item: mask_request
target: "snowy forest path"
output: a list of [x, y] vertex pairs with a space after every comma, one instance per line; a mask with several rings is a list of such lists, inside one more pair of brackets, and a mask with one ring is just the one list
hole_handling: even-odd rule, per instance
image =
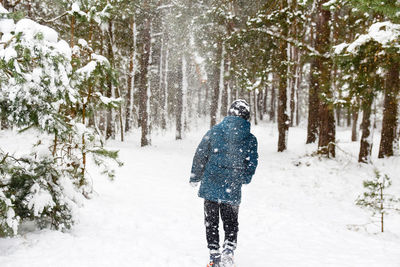
[[[197, 190], [190, 187], [188, 182], [193, 155], [205, 129], [189, 135], [182, 141], [173, 141], [172, 134], [153, 137], [152, 147], [140, 148], [137, 143], [138, 137], [134, 133], [123, 143], [113, 141], [108, 145], [120, 151], [120, 156], [126, 165], [117, 170], [116, 179], [112, 182], [93, 173], [95, 195], [80, 211], [80, 220], [68, 234], [47, 230], [31, 232], [10, 240], [0, 240], [0, 266], [14, 267], [29, 266], [77, 266], [81, 267], [108, 266], [144, 266], [149, 267], [174, 266], [197, 267], [205, 266], [208, 258], [203, 221], [203, 200], [197, 197]], [[396, 232], [375, 235], [347, 230], [349, 224], [364, 224], [368, 219], [367, 214], [353, 204], [362, 189], [361, 182], [368, 172], [346, 158], [339, 158], [335, 160], [320, 160], [314, 157], [305, 157], [316, 147], [304, 145], [305, 130], [295, 128], [291, 130], [291, 149], [283, 153], [276, 152], [275, 146], [277, 137], [271, 125], [253, 128], [259, 142], [259, 166], [251, 184], [243, 187], [243, 198], [239, 213], [239, 237], [235, 260], [238, 266], [249, 267], [308, 267], [312, 266], [363, 267], [398, 267], [400, 246], [398, 229], [399, 217], [388, 217], [387, 228]], [[357, 151], [354, 143], [343, 142], [342, 146], [351, 151]], [[388, 169], [394, 174], [396, 169]]]

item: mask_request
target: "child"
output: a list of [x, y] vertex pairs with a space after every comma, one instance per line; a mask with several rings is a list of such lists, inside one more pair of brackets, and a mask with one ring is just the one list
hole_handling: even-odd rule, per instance
[[[193, 162], [190, 181], [191, 185], [195, 187], [200, 182], [199, 196], [205, 199], [204, 204], [204, 208], [206, 232], [207, 241], [210, 252], [210, 262], [208, 266], [216, 267], [225, 266], [233, 266], [233, 253], [237, 245], [238, 221], [238, 214], [241, 197], [241, 190], [242, 184], [249, 184], [255, 172], [258, 163], [257, 140], [255, 136], [250, 133], [250, 108], [246, 101], [240, 99], [234, 101], [231, 106], [227, 117], [220, 123], [216, 125], [206, 133], [196, 151]], [[218, 226], [220, 213], [222, 218], [225, 234], [225, 238], [221, 255], [220, 251]]]

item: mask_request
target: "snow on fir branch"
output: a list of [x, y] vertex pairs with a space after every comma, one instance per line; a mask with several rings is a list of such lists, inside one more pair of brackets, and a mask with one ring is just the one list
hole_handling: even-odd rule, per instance
[[399, 50], [400, 46], [398, 41], [400, 36], [400, 24], [395, 24], [389, 21], [384, 22], [378, 22], [371, 25], [368, 31], [368, 33], [360, 35], [351, 43], [342, 43], [338, 45], [334, 46], [334, 54], [340, 54], [344, 52], [352, 54], [357, 53], [358, 49], [365, 44], [371, 41], [374, 41], [382, 45], [383, 48], [393, 47]]
[[[60, 40], [57, 31], [29, 19], [22, 19], [15, 23], [12, 19], [0, 19], [0, 88], [0, 115], [13, 127], [22, 132], [31, 129], [38, 132], [38, 139], [27, 155], [14, 155], [0, 150], [0, 236], [17, 235], [19, 224], [24, 221], [34, 221], [40, 227], [50, 227], [60, 230], [69, 229], [76, 220], [75, 215], [78, 208], [82, 206], [84, 197], [89, 198], [92, 191], [92, 186], [87, 174], [87, 159], [91, 159], [101, 168], [101, 172], [113, 178], [115, 174], [109, 163], [109, 158], [121, 166], [122, 164], [118, 159], [118, 151], [110, 151], [103, 147], [103, 138], [94, 126], [90, 126], [85, 118], [103, 104], [101, 93], [104, 77], [109, 77], [115, 81], [114, 73], [106, 57], [94, 54], [86, 42], [80, 41], [77, 54], [73, 55], [71, 47], [64, 40]], [[111, 98], [108, 108], [118, 107], [119, 100]], [[4, 10], [0, 4], [0, 11]]]

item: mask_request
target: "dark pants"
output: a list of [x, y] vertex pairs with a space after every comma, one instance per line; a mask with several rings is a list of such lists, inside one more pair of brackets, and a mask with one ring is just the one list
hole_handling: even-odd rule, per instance
[[213, 201], [205, 200], [204, 205], [205, 222], [208, 247], [211, 250], [217, 250], [220, 248], [219, 241], [219, 233], [218, 229], [219, 225], [219, 213], [221, 216], [225, 233], [225, 243], [234, 249], [237, 243], [238, 223], [238, 216], [239, 206], [230, 205], [225, 203], [218, 203]]

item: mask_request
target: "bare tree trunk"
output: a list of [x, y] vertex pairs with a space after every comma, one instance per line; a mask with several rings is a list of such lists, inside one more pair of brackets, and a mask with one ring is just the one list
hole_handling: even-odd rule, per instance
[[357, 108], [353, 110], [352, 115], [352, 130], [351, 141], [355, 142], [356, 141], [358, 140], [357, 127], [358, 129], [358, 121], [359, 111], [358, 106]]
[[276, 101], [276, 92], [275, 85], [276, 85], [275, 81], [276, 81], [274, 77], [274, 81], [273, 84], [271, 88], [271, 93], [270, 110], [270, 114], [269, 112], [270, 117], [270, 121], [274, 122], [275, 124], [276, 120]]
[[[316, 142], [318, 135], [319, 108], [319, 90], [320, 86], [318, 77], [318, 73], [320, 68], [318, 59], [315, 55], [311, 62], [310, 71], [310, 76], [308, 104], [308, 119], [307, 134], [307, 138], [306, 143], [308, 144]], [[317, 45], [317, 41], [315, 37], [318, 33], [319, 34], [311, 23], [310, 28], [311, 43], [315, 48]]]
[[333, 106], [333, 104], [328, 102], [332, 95], [330, 79], [331, 75], [330, 71], [331, 67], [330, 60], [322, 56], [329, 52], [330, 46], [330, 27], [329, 23], [331, 14], [329, 10], [323, 8], [323, 4], [327, 2], [327, 0], [323, 0], [319, 2], [318, 12], [319, 11], [316, 27], [316, 31], [318, 34], [316, 40], [316, 49], [320, 54], [317, 58], [320, 66], [318, 76], [321, 95], [324, 99], [320, 102], [319, 109], [319, 140], [318, 145], [319, 153], [327, 156], [328, 157], [335, 157], [335, 141], [336, 129]]
[[201, 102], [202, 95], [202, 91], [200, 90], [202, 87], [202, 85], [201, 80], [198, 84], [197, 97], [198, 98], [197, 101], [197, 115], [200, 119], [202, 112], [202, 104], [201, 106], [202, 100]]
[[268, 110], [267, 104], [268, 102], [268, 86], [265, 86], [264, 94], [263, 107], [263, 113], [266, 114], [267, 114]]
[[141, 39], [142, 43], [141, 45], [140, 70], [140, 75], [139, 98], [139, 111], [140, 125], [142, 133], [141, 138], [141, 147], [146, 146], [150, 144], [149, 136], [149, 118], [148, 109], [149, 111], [148, 102], [148, 84], [149, 82], [148, 73], [150, 61], [151, 45], [151, 22], [148, 14], [144, 21], [143, 28], [141, 34]]
[[348, 122], [346, 123], [348, 128], [349, 126], [350, 128], [352, 116], [351, 107], [348, 107], [347, 110], [346, 121]]
[[[100, 110], [99, 113], [99, 120], [98, 127], [101, 132], [104, 136], [105, 133], [106, 125], [106, 114], [107, 110]], [[104, 55], [104, 36], [102, 33], [100, 36], [100, 54], [103, 55]], [[107, 95], [107, 90], [102, 90], [102, 94]]]
[[179, 68], [177, 72], [178, 73], [177, 78], [180, 83], [177, 89], [176, 96], [176, 140], [178, 140], [182, 139], [183, 123], [183, 95], [183, 80], [184, 56], [182, 55], [181, 63]]
[[227, 81], [227, 93], [228, 91], [227, 98], [227, 104], [226, 108], [227, 114], [229, 109], [230, 108], [230, 104], [233, 102], [232, 95], [232, 88], [231, 86], [233, 82], [231, 78], [232, 77], [229, 77], [229, 81]]
[[363, 98], [361, 106], [363, 112], [363, 116], [361, 125], [362, 135], [360, 143], [359, 162], [367, 163], [370, 162], [372, 147], [372, 130], [371, 115], [373, 99], [372, 92], [370, 96], [371, 97], [367, 97]]
[[298, 66], [298, 74], [297, 81], [296, 100], [296, 126], [299, 126], [300, 120], [300, 108], [299, 93], [302, 89], [303, 73], [303, 67], [302, 56], [299, 50], [298, 61], [299, 61]]
[[[113, 121], [112, 110], [110, 110], [108, 109], [106, 113], [106, 119], [105, 117], [106, 123], [106, 140], [112, 137], [113, 137], [114, 133], [113, 132]], [[107, 97], [112, 97], [110, 96], [112, 95], [107, 93]]]
[[291, 83], [290, 90], [291, 88], [290, 97], [290, 127], [294, 126], [295, 111], [296, 103], [296, 92], [298, 88], [297, 89], [298, 71], [298, 52], [296, 47], [292, 47], [292, 59], [294, 63], [294, 65], [291, 69], [294, 74], [292, 80], [291, 78]]
[[167, 126], [167, 122], [168, 104], [168, 88], [169, 64], [169, 37], [167, 29], [164, 36], [165, 40], [165, 46], [164, 51], [165, 49], [165, 54], [163, 57], [165, 62], [164, 65], [164, 72], [163, 91], [163, 99], [162, 118], [162, 122], [161, 120], [162, 128], [165, 130]]
[[[108, 61], [109, 59], [111, 65], [113, 66], [113, 60], [114, 56], [113, 51], [113, 24], [111, 20], [109, 20], [108, 25], [108, 40], [107, 47]], [[106, 139], [108, 139], [115, 136], [115, 132], [113, 120], [113, 113], [112, 109], [108, 109], [110, 110], [107, 110], [106, 125]], [[107, 80], [108, 88], [106, 95], [108, 97], [112, 97], [113, 95], [113, 87], [112, 78], [109, 76]]]
[[[287, 94], [288, 80], [288, 65], [287, 63], [289, 59], [288, 56], [288, 49], [290, 49], [286, 40], [289, 31], [288, 26], [285, 22], [282, 26], [282, 30], [281, 34], [282, 38], [279, 45], [280, 46], [279, 53], [279, 64], [278, 68], [279, 76], [279, 89], [278, 112], [278, 129], [279, 133], [278, 142], [278, 152], [281, 152], [287, 149], [287, 142], [289, 126], [290, 123], [288, 114], [287, 113], [287, 104], [288, 98]], [[287, 0], [281, 0], [280, 5], [281, 9], [287, 8]]]
[[[92, 111], [88, 113], [88, 125], [91, 127], [95, 127], [96, 123], [95, 120], [96, 112], [96, 111], [92, 106], [91, 110]], [[88, 39], [89, 47], [93, 47], [93, 37], [94, 27], [93, 23], [90, 22]], [[89, 102], [91, 95], [92, 88], [89, 88], [89, 92], [87, 102], [89, 109], [90, 107]], [[91, 51], [90, 53], [89, 52], [91, 58]]]
[[[341, 127], [341, 122], [342, 106], [339, 104], [338, 104], [335, 109], [337, 126]], [[337, 91], [336, 80], [337, 75], [338, 71], [338, 69], [337, 64], [334, 64], [333, 68], [333, 72], [332, 79], [333, 77], [332, 84], [333, 91]], [[338, 90], [339, 95], [339, 99], [343, 98], [342, 97], [342, 93], [341, 90]]]
[[[299, 126], [300, 120], [300, 111], [299, 106], [300, 108], [299, 96], [299, 92], [301, 89], [303, 74], [303, 67], [301, 63], [300, 64], [298, 72], [298, 78], [296, 94], [296, 126]], [[299, 55], [299, 59], [300, 61], [300, 57]]]
[[[337, 9], [332, 13], [333, 19], [331, 23], [331, 27], [333, 32], [333, 38], [332, 42], [334, 43], [338, 43], [339, 41], [339, 27], [338, 23], [339, 19], [339, 9]], [[338, 67], [336, 63], [333, 63], [332, 80], [332, 87], [334, 92], [338, 91], [337, 90], [337, 85]], [[336, 106], [336, 117], [337, 125], [341, 127], [341, 118], [342, 108], [340, 104]], [[341, 90], [339, 90], [339, 99], [342, 97]]]
[[385, 93], [384, 106], [382, 126], [380, 147], [378, 157], [381, 158], [393, 156], [394, 152], [393, 147], [396, 137], [397, 126], [398, 104], [397, 97], [399, 93], [399, 63], [395, 62], [391, 62], [390, 68], [388, 74], [385, 89]]
[[209, 81], [205, 82], [204, 82], [201, 87], [203, 88], [201, 89], [205, 91], [205, 95], [203, 103], [203, 116], [207, 116], [208, 106], [210, 106], [209, 97], [210, 99], [210, 88]]
[[[337, 124], [340, 128], [341, 124], [341, 120], [342, 108], [339, 104], [336, 108], [336, 118]], [[340, 95], [339, 98], [341, 97]]]
[[264, 111], [263, 107], [264, 105], [263, 101], [264, 103], [264, 91], [262, 90], [260, 90], [257, 96], [258, 101], [257, 104], [259, 116], [259, 120], [262, 121], [263, 119]]
[[156, 116], [160, 118], [159, 122], [162, 129], [166, 129], [165, 113], [163, 104], [165, 99], [164, 83], [165, 79], [164, 78], [164, 60], [165, 53], [164, 52], [165, 49], [164, 36], [161, 37], [160, 46], [159, 56], [158, 75], [158, 100], [160, 104], [160, 108], [156, 108], [156, 110], [159, 110], [159, 117], [157, 113]]
[[217, 55], [217, 59], [214, 65], [213, 78], [212, 84], [213, 90], [213, 94], [211, 103], [210, 114], [210, 119], [211, 117], [210, 123], [210, 127], [213, 127], [216, 123], [218, 107], [219, 96], [220, 92], [220, 83], [219, 85], [220, 79], [220, 64], [222, 57], [222, 48], [223, 46], [222, 41], [219, 41], [216, 53]]
[[[229, 81], [228, 77], [224, 77], [223, 82], [222, 100], [221, 103], [221, 116], [223, 117], [227, 116], [228, 107], [229, 103], [229, 91], [228, 93], [229, 87]], [[230, 67], [229, 59], [227, 58], [225, 58], [224, 64], [224, 68], [223, 75], [225, 76], [226, 73], [229, 73], [229, 65]]]
[[182, 94], [183, 92], [182, 99], [182, 123], [184, 127], [184, 131], [188, 131], [189, 130], [189, 126], [188, 122], [189, 118], [189, 112], [190, 108], [188, 99], [190, 91], [189, 92], [188, 75], [188, 71], [187, 56], [185, 52], [182, 58]]
[[131, 128], [133, 119], [132, 121], [133, 97], [133, 92], [135, 80], [134, 81], [135, 75], [135, 69], [134, 65], [136, 60], [135, 54], [136, 56], [136, 27], [135, 18], [133, 18], [131, 22], [130, 26], [132, 33], [133, 42], [131, 43], [130, 52], [130, 56], [128, 73], [127, 86], [128, 90], [126, 98], [126, 110], [125, 127], [125, 131], [128, 132]]
[[328, 104], [324, 103], [320, 105], [320, 131], [318, 147], [319, 147], [319, 153], [320, 153], [329, 157], [335, 157], [335, 122], [333, 110]]
[[[122, 143], [124, 140], [124, 129], [122, 113], [122, 105], [120, 105], [118, 109], [118, 114], [120, 129], [120, 139]], [[116, 88], [115, 93], [117, 98], [120, 98], [121, 96], [120, 88]]]
[[317, 75], [318, 71], [319, 71], [317, 59], [314, 58], [311, 64], [310, 82], [309, 93], [309, 102], [308, 115], [307, 138], [306, 143], [308, 144], [316, 142], [318, 134], [319, 106], [319, 83]]
[[253, 108], [254, 124], [257, 125], [258, 125], [257, 115], [258, 111], [257, 100], [257, 95], [256, 90], [253, 90]]

